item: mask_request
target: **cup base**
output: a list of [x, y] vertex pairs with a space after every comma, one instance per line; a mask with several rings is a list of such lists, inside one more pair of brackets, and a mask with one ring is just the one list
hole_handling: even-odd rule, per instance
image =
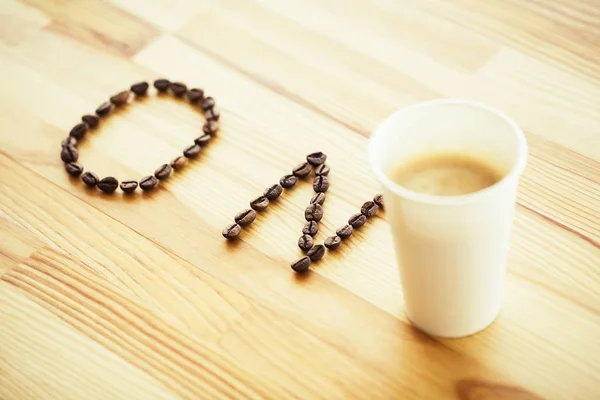
[[480, 327], [466, 332], [456, 333], [451, 333], [435, 332], [427, 329], [414, 322], [407, 313], [407, 318], [413, 327], [418, 330], [433, 338], [448, 339], [457, 339], [469, 337], [474, 335], [485, 330], [491, 326], [496, 320], [499, 314], [499, 310], [493, 317], [492, 319], [488, 321]]

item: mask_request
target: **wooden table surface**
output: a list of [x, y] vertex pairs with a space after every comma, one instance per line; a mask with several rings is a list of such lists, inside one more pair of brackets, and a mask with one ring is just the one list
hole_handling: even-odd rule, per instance
[[[600, 399], [600, 3], [596, 0], [405, 0], [401, 1], [333, 0], [0, 0], [0, 399], [372, 399]], [[233, 245], [225, 242], [220, 232], [247, 203], [314, 151], [327, 152], [331, 185], [318, 238], [320, 242], [379, 190], [365, 157], [368, 137], [377, 123], [398, 108], [420, 100], [447, 96], [475, 99], [503, 109], [523, 127], [530, 145], [530, 160], [520, 188], [502, 314], [488, 330], [461, 340], [435, 340], [413, 330], [406, 319], [389, 229], [382, 213], [300, 279], [288, 265], [302, 254], [296, 244], [303, 222], [303, 211], [312, 193], [311, 185], [303, 182], [270, 207]], [[81, 116], [133, 82], [164, 77], [204, 88], [222, 107], [221, 133], [201, 156], [150, 194], [108, 196], [88, 189], [66, 174], [59, 156], [60, 143]], [[184, 102], [152, 97], [110, 117], [80, 145], [83, 166], [101, 175], [138, 179], [179, 154], [200, 133], [204, 118]]]

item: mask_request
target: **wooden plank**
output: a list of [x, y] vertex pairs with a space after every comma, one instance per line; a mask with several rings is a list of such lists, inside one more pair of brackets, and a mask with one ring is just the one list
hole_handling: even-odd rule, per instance
[[0, 43], [11, 46], [18, 44], [24, 41], [38, 30], [50, 23], [50, 19], [36, 8], [25, 5], [15, 0], [5, 0], [0, 3]]
[[25, 294], [8, 283], [0, 281], [0, 336], [2, 340], [0, 346], [0, 398], [5, 399], [82, 399], [121, 399], [125, 397], [140, 399], [176, 399], [180, 398], [166, 388], [150, 376], [80, 332], [43, 307], [28, 298]]
[[98, 1], [21, 0], [26, 4], [44, 12], [52, 20], [46, 29], [73, 38], [97, 49], [126, 57], [133, 55], [156, 36], [159, 31], [152, 25], [118, 8], [111, 6], [109, 2]]
[[[11, 268], [15, 266], [24, 259], [28, 257], [37, 250], [43, 246], [44, 243], [28, 232], [21, 226], [9, 220], [2, 209], [0, 209], [0, 243], [2, 243], [0, 250], [0, 276]], [[0, 190], [7, 190], [4, 186], [0, 184]]]
[[[379, 121], [396, 108], [420, 99], [444, 96], [469, 98], [482, 101], [498, 107], [514, 117], [523, 128], [596, 160], [600, 158], [600, 140], [593, 128], [600, 118], [594, 100], [600, 93], [600, 72], [580, 76], [570, 69], [536, 60], [535, 53], [507, 49], [453, 20], [449, 21], [446, 14], [413, 1], [389, 2], [380, 10], [361, 0], [348, 2], [334, 17], [330, 12], [337, 2], [317, 2], [293, 1], [284, 3], [270, 0], [250, 1], [228, 0], [229, 7], [217, 8], [211, 15], [203, 14], [180, 31], [180, 36], [205, 51], [222, 59], [272, 86], [285, 88], [309, 102], [315, 107], [363, 132], [370, 132]], [[458, 68], [452, 57], [472, 57], [471, 68]], [[425, 38], [412, 28], [411, 15], [428, 34]], [[382, 14], [394, 23], [380, 27]], [[211, 40], [209, 34], [214, 31], [219, 32], [220, 41]], [[594, 53], [594, 47], [587, 44], [588, 53]], [[459, 66], [470, 62], [458, 60]], [[356, 93], [346, 92], [356, 86]], [[441, 9], [452, 8], [447, 5], [440, 5]], [[293, 73], [294, 69], [301, 69], [302, 73]]]
[[92, 339], [148, 374], [171, 390], [184, 398], [197, 398], [199, 394], [213, 398], [282, 398], [290, 395], [287, 391], [261, 381], [249, 374], [207, 342], [198, 341], [190, 338], [170, 324], [124, 296], [96, 275], [82, 273], [82, 265], [69, 257], [51, 250], [39, 252], [2, 277], [2, 281], [18, 288], [36, 299], [41, 304]]
[[212, 1], [201, 0], [189, 1], [155, 0], [142, 3], [137, 1], [125, 0], [109, 0], [114, 6], [124, 10], [131, 14], [143, 19], [149, 23], [159, 27], [163, 30], [169, 32], [177, 30], [186, 23], [204, 12], [209, 11], [212, 7]]

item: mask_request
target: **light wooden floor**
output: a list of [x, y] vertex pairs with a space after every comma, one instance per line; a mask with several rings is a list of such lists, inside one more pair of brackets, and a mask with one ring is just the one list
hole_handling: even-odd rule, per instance
[[[215, 399], [219, 398], [322, 399], [599, 399], [600, 393], [600, 5], [599, 0], [460, 0], [346, 1], [320, 0], [52, 0], [0, 0], [0, 399]], [[503, 312], [494, 325], [476, 336], [459, 340], [433, 340], [413, 330], [406, 321], [388, 228], [382, 216], [367, 225], [335, 254], [328, 254], [307, 277], [297, 279], [288, 264], [301, 254], [296, 244], [312, 187], [300, 185], [243, 233], [241, 242], [227, 245], [219, 232], [240, 209], [314, 150], [327, 152], [331, 184], [318, 240], [322, 241], [379, 189], [366, 161], [367, 137], [378, 122], [397, 108], [419, 100], [446, 96], [471, 98], [491, 104], [512, 115], [525, 130], [530, 146], [530, 162], [520, 188]], [[222, 133], [201, 157], [152, 194], [130, 199], [87, 191], [65, 173], [59, 156], [60, 142], [81, 116], [133, 82], [159, 77], [180, 80], [213, 94], [222, 110]], [[81, 146], [81, 163], [99, 174], [138, 179], [174, 157], [199, 134], [204, 119], [181, 102], [151, 99], [114, 116]]]

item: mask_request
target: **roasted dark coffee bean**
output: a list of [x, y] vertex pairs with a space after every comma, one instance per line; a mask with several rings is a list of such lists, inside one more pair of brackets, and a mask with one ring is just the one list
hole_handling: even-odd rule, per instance
[[169, 87], [171, 84], [171, 82], [169, 80], [165, 79], [158, 79], [154, 81], [154, 86], [158, 91], [159, 92], [166, 92]]
[[151, 190], [157, 186], [158, 182], [157, 178], [153, 175], [149, 175], [141, 179], [139, 183], [140, 188], [144, 191], [148, 191]]
[[291, 188], [297, 183], [298, 179], [296, 176], [289, 174], [291, 175], [286, 175], [281, 178], [280, 180], [280, 184], [283, 188], [287, 189]]
[[146, 82], [140, 82], [133, 84], [130, 88], [130, 90], [137, 96], [145, 96], [150, 85]]
[[321, 220], [323, 216], [323, 210], [320, 204], [310, 204], [305, 210], [305, 217], [306, 221], [313, 221], [317, 222]]
[[184, 156], [179, 156], [173, 160], [170, 164], [173, 169], [178, 170], [182, 168], [186, 165], [188, 161], [186, 157]]
[[310, 204], [318, 204], [322, 206], [324, 204], [325, 198], [326, 198], [325, 193], [318, 193], [312, 197], [310, 201]]
[[381, 194], [377, 194], [373, 199], [373, 201], [377, 206], [383, 210], [384, 208], [384, 200], [382, 195]]
[[159, 168], [155, 170], [154, 176], [158, 179], [160, 180], [164, 180], [168, 178], [171, 174], [172, 173], [172, 169], [171, 165], [167, 164], [162, 164]]
[[307, 177], [310, 173], [312, 169], [310, 165], [306, 162], [305, 162], [296, 166], [292, 171], [295, 176], [299, 178], [303, 178]]
[[195, 144], [194, 144], [185, 149], [183, 153], [185, 157], [189, 158], [193, 158], [197, 157], [201, 150], [201, 148], [199, 145]]
[[313, 189], [315, 192], [322, 193], [327, 191], [329, 187], [329, 182], [327, 177], [322, 175], [317, 175], [319, 176], [316, 176], [313, 182]]
[[203, 133], [213, 135], [218, 131], [219, 127], [219, 126], [218, 122], [214, 121], [215, 120], [211, 120], [206, 122], [203, 126]]
[[361, 213], [367, 217], [368, 218], [372, 217], [376, 214], [377, 210], [377, 207], [373, 201], [368, 201], [363, 204], [361, 208]]
[[281, 194], [283, 189], [281, 185], [279, 184], [274, 184], [265, 190], [263, 194], [269, 201], [273, 201], [278, 198]]
[[110, 97], [110, 102], [116, 106], [118, 107], [127, 104], [128, 101], [131, 93], [129, 90], [127, 90], [118, 93]]
[[210, 109], [205, 112], [205, 118], [209, 121], [213, 120], [218, 121], [220, 118], [220, 111], [215, 105], [214, 107]]
[[62, 147], [69, 146], [75, 147], [77, 143], [77, 139], [72, 136], [68, 136], [68, 137], [64, 139], [61, 143], [61, 145]]
[[211, 97], [207, 97], [203, 99], [201, 107], [205, 112], [214, 107], [215, 105], [215, 100]]
[[326, 247], [330, 250], [334, 250], [338, 248], [340, 245], [342, 241], [340, 237], [336, 235], [335, 236], [331, 236], [326, 239], [324, 243], [325, 247]]
[[343, 239], [347, 238], [351, 236], [353, 232], [353, 227], [350, 225], [345, 225], [337, 229], [336, 233], [337, 235], [338, 236]]
[[65, 165], [65, 167], [66, 171], [72, 176], [76, 177], [82, 174], [83, 170], [83, 166], [81, 164], [74, 162], [70, 162]]
[[196, 103], [203, 99], [204, 95], [204, 91], [202, 89], [194, 88], [190, 89], [187, 93], [188, 100], [192, 103]]
[[107, 193], [113, 193], [117, 188], [119, 184], [117, 179], [113, 177], [105, 177], [98, 182], [97, 186], [102, 192]]
[[88, 171], [83, 174], [81, 178], [85, 185], [92, 187], [96, 186], [99, 180], [99, 177], [95, 174], [91, 172]]
[[184, 84], [180, 82], [175, 82], [170, 85], [171, 92], [177, 97], [182, 97], [187, 91], [187, 86]]
[[295, 261], [291, 264], [291, 268], [296, 272], [298, 273], [302, 273], [306, 272], [309, 268], [311, 261], [309, 257], [305, 256]]
[[250, 207], [255, 210], [257, 211], [261, 211], [267, 208], [269, 204], [269, 200], [264, 196], [259, 196], [251, 201], [250, 203]]
[[324, 153], [320, 152], [316, 152], [308, 155], [306, 159], [308, 163], [314, 166], [317, 166], [322, 164], [325, 163], [327, 157]]
[[251, 224], [255, 220], [257, 215], [256, 211], [255, 211], [251, 209], [246, 209], [239, 213], [234, 217], [235, 222], [241, 226], [246, 226]]
[[98, 116], [101, 117], [107, 116], [112, 111], [113, 107], [113, 106], [110, 102], [106, 102], [102, 104], [101, 104], [95, 111]]
[[88, 125], [85, 123], [79, 123], [72, 128], [69, 134], [71, 136], [77, 139], [77, 140], [81, 140], [85, 135], [88, 129]]
[[328, 166], [325, 164], [321, 164], [315, 168], [315, 174], [318, 175], [326, 176], [329, 174], [330, 170], [329, 166]]
[[349, 218], [348, 223], [349, 224], [355, 229], [359, 228], [365, 224], [367, 220], [366, 216], [361, 213], [356, 213], [358, 214], [355, 214]]
[[95, 128], [98, 126], [99, 122], [99, 118], [97, 115], [93, 115], [90, 114], [82, 116], [82, 122], [86, 123], [90, 128]]
[[299, 248], [305, 252], [309, 250], [313, 247], [313, 240], [312, 236], [305, 234], [299, 238], [298, 243]]
[[311, 236], [315, 236], [317, 234], [318, 230], [318, 226], [317, 222], [313, 221], [308, 221], [304, 226], [302, 231], [303, 233]]
[[205, 134], [195, 139], [194, 142], [200, 146], [204, 146], [208, 144], [212, 138], [213, 137], [209, 134]]
[[319, 261], [324, 255], [325, 253], [325, 248], [323, 245], [319, 244], [311, 248], [307, 253], [307, 255], [311, 260], [313, 262]]
[[238, 237], [241, 232], [241, 226], [236, 223], [229, 225], [223, 229], [222, 234], [225, 238], [230, 239], [234, 239]]
[[125, 193], [131, 193], [135, 191], [138, 186], [138, 185], [137, 181], [131, 180], [129, 181], [125, 181], [121, 182], [120, 186], [121, 190]]
[[77, 161], [78, 157], [78, 152], [74, 146], [63, 146], [60, 155], [63, 162], [66, 163]]

